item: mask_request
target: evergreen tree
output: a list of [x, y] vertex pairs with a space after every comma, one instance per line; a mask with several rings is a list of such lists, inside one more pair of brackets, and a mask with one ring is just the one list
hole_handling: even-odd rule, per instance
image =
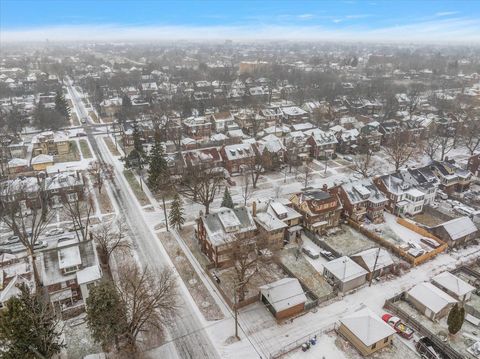
[[65, 117], [57, 111], [50, 109], [46, 109], [43, 104], [39, 103], [36, 108], [33, 115], [33, 122], [34, 126], [42, 130], [47, 130], [45, 129], [53, 130], [57, 130], [64, 126], [68, 124]]
[[148, 182], [149, 188], [153, 191], [157, 191], [163, 187], [167, 183], [169, 179], [168, 170], [168, 166], [167, 162], [164, 157], [163, 147], [159, 139], [155, 139], [154, 145], [148, 157], [148, 162], [149, 166], [148, 173]]
[[135, 121], [133, 124], [133, 131], [132, 135], [133, 139], [133, 148], [126, 158], [125, 161], [127, 167], [135, 168], [137, 170], [142, 170], [145, 164], [146, 156], [143, 146], [140, 132], [139, 131], [138, 126]]
[[176, 191], [171, 207], [169, 215], [169, 224], [174, 228], [181, 229], [185, 221], [184, 214], [184, 212], [181, 199], [177, 192]]
[[70, 119], [70, 110], [64, 96], [63, 95], [60, 91], [57, 91], [55, 99], [55, 110], [63, 116], [64, 116], [67, 121], [71, 120]]
[[232, 198], [228, 189], [226, 186], [222, 201], [221, 206], [233, 209], [234, 208], [234, 204]]
[[130, 98], [126, 93], [122, 98], [122, 107], [127, 110], [128, 108], [129, 110], [132, 106], [132, 103]]
[[447, 321], [449, 333], [453, 335], [457, 333], [461, 328], [463, 324], [465, 317], [465, 310], [463, 307], [459, 307], [457, 302], [450, 311]]
[[1, 357], [6, 359], [29, 358], [37, 358], [41, 356], [46, 358], [50, 358], [61, 351], [65, 346], [60, 339], [61, 335], [61, 330], [59, 326], [59, 320], [57, 319], [49, 302], [38, 293], [32, 294], [29, 288], [24, 284], [19, 285], [20, 293], [19, 297], [13, 297], [7, 301], [6, 305], [0, 316], [0, 329]]
[[89, 328], [95, 341], [101, 344], [103, 349], [108, 350], [113, 344], [118, 350], [119, 338], [126, 330], [125, 317], [125, 309], [121, 301], [117, 291], [112, 282], [108, 281], [102, 281], [99, 285], [95, 286], [90, 289], [86, 304], [87, 322]]

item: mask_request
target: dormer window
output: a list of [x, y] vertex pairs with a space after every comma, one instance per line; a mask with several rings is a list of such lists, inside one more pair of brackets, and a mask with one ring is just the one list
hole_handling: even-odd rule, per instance
[[67, 267], [63, 269], [63, 274], [66, 275], [73, 273], [76, 273], [74, 272], [78, 271], [79, 267], [78, 265], [75, 266]]

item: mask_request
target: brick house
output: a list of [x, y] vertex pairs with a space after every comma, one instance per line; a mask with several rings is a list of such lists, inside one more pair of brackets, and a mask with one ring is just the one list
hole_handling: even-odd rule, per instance
[[209, 138], [212, 134], [212, 124], [206, 117], [202, 116], [203, 117], [190, 117], [183, 120], [182, 125], [184, 130], [184, 134], [189, 137], [196, 139]]
[[472, 173], [468, 170], [462, 169], [453, 163], [446, 160], [442, 162], [437, 161], [431, 162], [430, 168], [437, 177], [439, 181], [439, 186], [441, 190], [448, 194], [452, 194], [454, 192], [463, 192], [469, 189], [472, 179]]
[[185, 151], [182, 154], [186, 168], [208, 168], [223, 167], [223, 161], [219, 151], [214, 147], [211, 148], [199, 149], [195, 150]]
[[357, 222], [363, 222], [367, 218], [374, 223], [380, 223], [384, 221], [383, 212], [388, 201], [384, 194], [377, 188], [371, 179], [365, 179], [343, 184], [337, 188], [337, 192], [342, 203], [343, 207], [343, 213], [348, 217]]
[[304, 132], [309, 136], [307, 140], [307, 144], [310, 145], [311, 156], [317, 159], [321, 157], [331, 158], [335, 152], [336, 147], [338, 142], [336, 136], [331, 132], [326, 132], [319, 129], [315, 129]]
[[225, 267], [231, 265], [231, 249], [228, 244], [237, 241], [241, 241], [247, 245], [254, 242], [257, 234], [257, 228], [254, 220], [251, 214], [246, 207], [237, 207], [233, 209], [221, 207], [218, 211], [201, 216], [197, 220], [197, 227], [196, 234], [202, 251], [216, 267]]
[[294, 194], [290, 199], [291, 204], [295, 210], [302, 214], [303, 218], [303, 226], [310, 231], [318, 234], [323, 233], [328, 229], [339, 225], [340, 217], [342, 206], [338, 196], [332, 191], [328, 191], [325, 185], [322, 190], [318, 189], [311, 190]]
[[231, 173], [241, 173], [244, 167], [250, 166], [254, 163], [255, 159], [255, 153], [251, 145], [247, 143], [242, 143], [240, 144], [223, 146], [220, 151], [224, 164], [225, 168]]
[[78, 242], [75, 238], [65, 242], [53, 249], [43, 252], [43, 256], [39, 257], [39, 270], [43, 284], [47, 291], [52, 304], [57, 311], [62, 311], [73, 306], [84, 306], [85, 301], [88, 297], [90, 288], [95, 285], [102, 278], [103, 274], [99, 262], [94, 242], [90, 240]]

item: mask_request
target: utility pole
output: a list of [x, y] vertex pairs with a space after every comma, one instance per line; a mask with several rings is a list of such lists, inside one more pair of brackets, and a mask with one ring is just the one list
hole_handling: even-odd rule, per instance
[[379, 246], [376, 256], [372, 272], [370, 276], [369, 284], [369, 288], [372, 285], [373, 277], [376, 269], [377, 263], [379, 257], [380, 251], [381, 250]]
[[327, 156], [327, 152], [326, 149], [324, 153], [325, 155], [325, 169], [324, 173], [326, 174], [327, 172], [328, 160]]
[[163, 208], [165, 220], [166, 228], [167, 231], [169, 231], [168, 224], [168, 220], [166, 208], [164, 195], [163, 197], [162, 195]]

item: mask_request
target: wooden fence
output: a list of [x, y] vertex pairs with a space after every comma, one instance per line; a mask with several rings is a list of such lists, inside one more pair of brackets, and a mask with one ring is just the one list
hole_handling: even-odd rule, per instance
[[432, 239], [438, 242], [440, 246], [418, 257], [414, 257], [402, 249], [397, 245], [385, 239], [363, 227], [358, 223], [350, 219], [347, 219], [349, 225], [364, 235], [378, 244], [388, 249], [398, 256], [406, 261], [413, 266], [416, 266], [432, 258], [447, 249], [448, 245], [447, 244], [428, 232], [412, 223], [401, 218], [397, 218], [397, 223], [421, 235]]

